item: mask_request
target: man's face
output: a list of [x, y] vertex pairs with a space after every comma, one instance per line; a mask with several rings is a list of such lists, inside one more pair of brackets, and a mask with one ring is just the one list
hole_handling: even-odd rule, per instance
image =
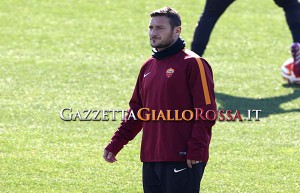
[[176, 27], [172, 30], [169, 20], [170, 19], [165, 16], [155, 16], [150, 19], [149, 27], [149, 31], [150, 43], [152, 47], [157, 49], [159, 51], [164, 49], [168, 47], [176, 41], [180, 34], [181, 27]]

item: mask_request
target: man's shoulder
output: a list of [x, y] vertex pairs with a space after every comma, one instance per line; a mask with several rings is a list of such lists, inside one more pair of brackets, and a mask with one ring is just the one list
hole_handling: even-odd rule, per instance
[[186, 49], [182, 50], [184, 53], [184, 61], [187, 63], [192, 64], [196, 66], [200, 65], [203, 66], [201, 65], [206, 65], [210, 67], [210, 65], [207, 60], [200, 56], [194, 52], [190, 50]]
[[146, 63], [150, 63], [155, 60], [157, 60], [155, 58], [151, 56], [151, 57], [147, 59], [144, 63], [145, 64]]
[[194, 52], [190, 50], [185, 48], [185, 49], [182, 50], [182, 51], [184, 55], [184, 59], [187, 60], [195, 60], [197, 58], [203, 58], [201, 57]]
[[155, 59], [156, 58], [151, 57], [149, 58], [142, 64], [141, 69], [141, 70], [145, 68], [151, 64]]
[[188, 49], [187, 50], [186, 48], [182, 50], [180, 54], [181, 61], [182, 61], [187, 64], [190, 65], [194, 65], [198, 63], [198, 62], [196, 61], [201, 59], [201, 57], [192, 51]]

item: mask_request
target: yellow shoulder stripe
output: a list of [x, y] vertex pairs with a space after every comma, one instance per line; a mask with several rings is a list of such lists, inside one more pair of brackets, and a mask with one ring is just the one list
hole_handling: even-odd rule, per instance
[[201, 78], [203, 89], [205, 100], [206, 105], [211, 104], [211, 100], [210, 95], [208, 89], [207, 81], [205, 72], [203, 64], [201, 59], [197, 57], [196, 56], [196, 60], [198, 64], [200, 72]]

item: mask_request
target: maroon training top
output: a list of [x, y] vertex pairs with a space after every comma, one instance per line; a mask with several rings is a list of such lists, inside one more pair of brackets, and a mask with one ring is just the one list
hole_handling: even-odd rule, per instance
[[[145, 62], [140, 71], [132, 97], [129, 103], [130, 109], [137, 115], [138, 110], [142, 108], [149, 108], [149, 111], [144, 109], [141, 114], [145, 119], [148, 112], [152, 117], [152, 110], [156, 110], [156, 119], [161, 109], [167, 119], [167, 111], [169, 111], [169, 119], [174, 119], [176, 112], [181, 119], [182, 111], [189, 110], [195, 111], [195, 107], [203, 109], [203, 115], [205, 118], [205, 112], [210, 111], [216, 111], [213, 77], [211, 68], [208, 62], [191, 51], [184, 49], [177, 53], [159, 60], [152, 57]], [[202, 161], [208, 161], [209, 151], [208, 152], [211, 136], [211, 129], [216, 121], [206, 121], [201, 119], [188, 121], [183, 120], [179, 121], [172, 120], [166, 121], [161, 114], [158, 120], [152, 121], [132, 120], [132, 119], [123, 121], [111, 140], [109, 144], [105, 149], [117, 155], [118, 152], [143, 129], [141, 149], [141, 162], [185, 161], [188, 159]], [[189, 113], [185, 113], [186, 117], [189, 117]]]

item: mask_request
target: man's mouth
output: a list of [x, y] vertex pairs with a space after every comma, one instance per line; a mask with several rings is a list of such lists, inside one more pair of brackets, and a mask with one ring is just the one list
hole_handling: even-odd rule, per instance
[[156, 43], [157, 40], [158, 42], [159, 38], [150, 38], [150, 42], [151, 41], [154, 43]]
[[151, 37], [150, 40], [158, 40], [160, 38], [155, 37]]

